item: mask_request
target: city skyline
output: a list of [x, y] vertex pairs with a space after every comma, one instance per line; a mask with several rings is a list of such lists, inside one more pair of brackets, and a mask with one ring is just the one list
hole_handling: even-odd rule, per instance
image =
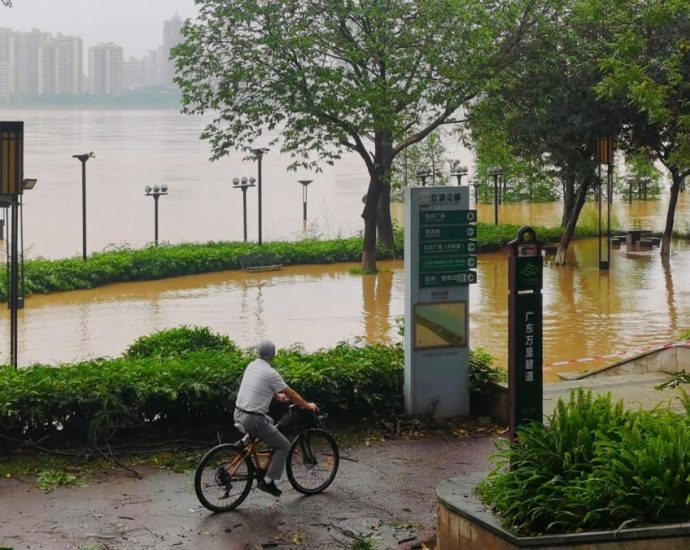
[[177, 13], [183, 20], [194, 17], [198, 12], [193, 0], [147, 0], [143, 2], [135, 0], [61, 0], [14, 0], [12, 9], [0, 6], [0, 27], [10, 28], [17, 32], [29, 32], [34, 29], [55, 35], [80, 36], [83, 40], [85, 55], [91, 46], [112, 42], [122, 46], [125, 60], [132, 58], [141, 59], [160, 46], [163, 41], [163, 23], [171, 18]]
[[[182, 40], [180, 32], [183, 22], [177, 12], [171, 19], [164, 21], [162, 32], [162, 44], [142, 58], [125, 61], [123, 47], [115, 42], [100, 42], [85, 50], [82, 37], [76, 35], [52, 34], [33, 29], [29, 32], [20, 32], [8, 27], [0, 27], [0, 98], [7, 100], [24, 96], [78, 96], [85, 93], [92, 96], [117, 96], [134, 89], [141, 89], [159, 85], [167, 89], [173, 89], [174, 65], [169, 58], [170, 50]], [[88, 63], [84, 59], [84, 54], [88, 54]]]

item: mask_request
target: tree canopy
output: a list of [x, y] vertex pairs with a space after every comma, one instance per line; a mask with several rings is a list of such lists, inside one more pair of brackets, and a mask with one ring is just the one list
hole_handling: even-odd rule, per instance
[[602, 97], [617, 99], [630, 107], [621, 137], [625, 146], [631, 151], [642, 151], [665, 166], [671, 175], [672, 182], [666, 223], [662, 239], [661, 254], [669, 257], [678, 194], [684, 181], [690, 174], [690, 4], [685, 0], [650, 0], [642, 3], [629, 0], [615, 0], [604, 8], [600, 3], [589, 0], [587, 4], [594, 24], [606, 29], [610, 36], [607, 49], [599, 62], [605, 76], [596, 88]]
[[549, 4], [549, 10], [542, 11], [538, 28], [523, 45], [524, 56], [506, 70], [494, 84], [492, 92], [473, 105], [471, 115], [472, 137], [480, 165], [495, 161], [500, 153], [503, 163], [516, 164], [510, 157], [516, 157], [527, 164], [524, 168], [554, 174], [562, 183], [564, 205], [562, 223], [566, 228], [557, 257], [557, 262], [563, 262], [588, 190], [596, 183], [597, 170], [596, 147], [598, 138], [616, 136], [620, 127], [620, 105], [611, 99], [600, 97], [594, 88], [602, 79], [599, 60], [604, 38], [599, 27], [593, 26], [587, 13], [582, 11], [580, 0], [559, 0]]
[[376, 231], [382, 244], [392, 244], [389, 204], [392, 160], [403, 150], [420, 141], [441, 124], [462, 114], [462, 107], [484, 90], [488, 81], [519, 55], [519, 46], [531, 22], [533, 0], [484, 2], [480, 0], [249, 0], [201, 0], [199, 18], [183, 28], [184, 42], [174, 50], [185, 113], [215, 112], [215, 117], [202, 134], [211, 144], [213, 158], [219, 158], [232, 149], [249, 150], [260, 136], [275, 130], [280, 134], [272, 141], [293, 157], [293, 167], [316, 168], [320, 162], [334, 162], [346, 149], [357, 152], [371, 176], [363, 216], [365, 224], [363, 269], [375, 269]]

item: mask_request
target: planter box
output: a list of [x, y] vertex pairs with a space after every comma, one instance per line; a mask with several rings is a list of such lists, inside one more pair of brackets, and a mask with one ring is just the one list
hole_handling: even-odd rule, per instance
[[485, 475], [477, 475], [460, 478], [451, 478], [441, 483], [437, 489], [438, 504], [437, 527], [437, 550], [511, 550], [521, 548], [530, 548], [568, 550], [690, 550], [690, 523], [675, 524], [610, 531], [587, 532], [563, 535], [552, 535], [532, 537], [520, 537], [502, 528], [497, 518], [485, 509], [473, 492], [474, 488]]

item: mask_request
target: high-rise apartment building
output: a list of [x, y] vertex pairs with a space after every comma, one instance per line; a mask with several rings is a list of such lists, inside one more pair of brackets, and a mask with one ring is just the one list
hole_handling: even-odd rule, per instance
[[15, 48], [15, 33], [10, 29], [0, 28], [0, 100], [6, 100], [15, 93], [15, 77], [14, 70]]
[[89, 95], [121, 95], [124, 91], [124, 72], [123, 49], [119, 46], [113, 43], [104, 43], [89, 48]]
[[125, 90], [130, 90], [143, 88], [155, 85], [157, 83], [156, 74], [156, 61], [157, 51], [150, 51], [148, 55], [140, 59], [131, 58], [124, 63], [124, 84]]
[[47, 45], [51, 38], [51, 34], [42, 32], [36, 29], [32, 29], [31, 32], [17, 33], [18, 38], [15, 42], [15, 92], [19, 95], [37, 95], [40, 93], [39, 86], [39, 59], [41, 55], [41, 50], [43, 46]]
[[82, 38], [78, 37], [66, 36], [58, 34], [56, 38], [51, 39], [39, 49], [38, 68], [38, 94], [43, 95], [82, 94], [83, 52]]
[[163, 35], [163, 44], [159, 50], [158, 61], [159, 70], [158, 75], [159, 82], [167, 87], [174, 87], [173, 78], [175, 74], [175, 69], [174, 64], [170, 59], [170, 50], [182, 42], [183, 38], [181, 32], [181, 30], [184, 24], [179, 14], [175, 14], [170, 20], [164, 22]]

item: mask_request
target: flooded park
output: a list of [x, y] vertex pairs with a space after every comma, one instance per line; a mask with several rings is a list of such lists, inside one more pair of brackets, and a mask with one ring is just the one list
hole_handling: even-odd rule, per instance
[[[388, 343], [398, 341], [404, 306], [404, 266], [402, 261], [380, 262], [378, 275], [353, 274], [357, 264], [290, 266], [277, 271], [250, 273], [231, 271], [144, 282], [117, 284], [92, 290], [30, 296], [20, 313], [19, 364], [70, 362], [121, 354], [138, 336], [182, 324], [204, 326], [227, 335], [242, 346], [251, 346], [259, 336], [269, 335], [282, 347], [300, 344], [310, 350], [356, 339]], [[124, 246], [140, 247], [153, 240], [153, 203], [144, 196], [144, 185], [167, 183], [171, 192], [160, 203], [161, 241], [182, 242], [241, 239], [243, 218], [240, 193], [229, 184], [233, 177], [255, 175], [256, 165], [238, 155], [209, 164], [207, 144], [198, 140], [200, 121], [165, 112], [105, 112], [30, 111], [13, 113], [12, 119], [26, 119], [26, 173], [40, 182], [24, 199], [25, 257], [71, 257], [81, 252], [80, 166], [70, 155], [92, 149], [97, 156], [87, 164], [89, 252]], [[672, 342], [690, 323], [690, 246], [681, 240], [673, 243], [670, 263], [661, 262], [657, 248], [641, 250], [614, 249], [610, 271], [598, 271], [597, 239], [574, 241], [566, 266], [544, 265], [544, 344], [545, 376], [554, 377], [557, 372], [589, 369], [617, 357], [646, 347]], [[264, 159], [263, 240], [292, 240], [305, 237], [325, 238], [352, 235], [361, 230], [361, 198], [368, 180], [360, 160], [350, 156], [319, 173], [286, 172], [289, 159], [270, 153]], [[505, 365], [507, 353], [507, 252], [479, 254], [477, 284], [470, 287], [470, 346], [483, 348]], [[657, 200], [627, 202], [618, 197], [612, 214], [617, 226], [661, 231], [664, 225], [667, 201], [664, 196]], [[561, 219], [560, 203], [530, 204], [501, 204], [500, 220], [507, 223], [557, 226]], [[690, 200], [682, 193], [676, 216], [676, 229], [688, 232]], [[308, 221], [302, 219], [302, 189], [296, 180], [310, 177]], [[250, 193], [249, 240], [256, 240], [256, 195]], [[478, 204], [478, 221], [493, 222], [493, 205]], [[457, 157], [471, 165], [471, 152], [459, 149]], [[0, 362], [7, 362], [7, 346], [1, 344]], [[2, 334], [6, 333], [7, 313], [3, 307]], [[400, 205], [393, 209], [400, 224]], [[109, 128], [110, 135], [101, 133], [102, 124]]]

